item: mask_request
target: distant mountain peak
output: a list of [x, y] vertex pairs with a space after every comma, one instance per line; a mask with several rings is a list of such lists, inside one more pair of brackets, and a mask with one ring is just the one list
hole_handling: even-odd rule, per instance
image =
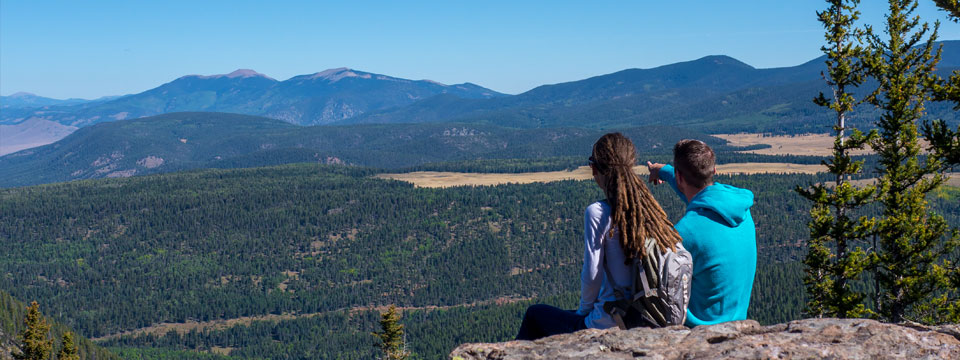
[[235, 78], [239, 77], [243, 78], [260, 76], [258, 77], [265, 77], [270, 78], [267, 76], [250, 69], [239, 69], [225, 75], [228, 78]]
[[327, 80], [332, 83], [348, 77], [356, 77], [366, 79], [372, 78], [372, 74], [353, 70], [345, 67], [335, 68], [322, 71], [309, 76], [310, 79], [322, 79]]
[[20, 91], [22, 92], [17, 92], [8, 96], [8, 97], [13, 98], [35, 97], [37, 97], [37, 95], [28, 92], [24, 92]]
[[723, 55], [709, 55], [693, 61], [693, 62], [704, 63], [711, 63], [717, 65], [730, 65], [740, 67], [753, 68], [752, 66], [734, 58], [729, 56]]
[[245, 78], [260, 77], [272, 80], [276, 80], [264, 74], [255, 71], [250, 69], [238, 69], [228, 74], [206, 75], [190, 75], [184, 76], [181, 78], [196, 77], [194, 78], [205, 79], [228, 78], [232, 79], [235, 78]]

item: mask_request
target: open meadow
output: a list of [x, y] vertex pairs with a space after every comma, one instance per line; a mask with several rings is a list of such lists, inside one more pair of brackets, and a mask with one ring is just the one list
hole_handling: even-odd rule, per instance
[[[547, 182], [567, 180], [587, 180], [592, 178], [589, 168], [585, 165], [571, 171], [560, 171], [517, 173], [474, 173], [452, 172], [423, 171], [404, 173], [388, 173], [375, 175], [379, 178], [400, 180], [412, 183], [418, 187], [439, 188], [458, 186], [479, 186], [505, 184], [523, 184], [539, 182]], [[810, 165], [786, 163], [733, 163], [717, 165], [717, 172], [721, 174], [814, 174], [825, 169], [820, 165]], [[638, 166], [633, 169], [639, 174], [646, 176], [648, 171], [646, 166]]]
[[[729, 145], [742, 147], [765, 144], [772, 147], [762, 149], [742, 151], [745, 153], [750, 153], [764, 155], [787, 155], [810, 156], [830, 156], [834, 140], [834, 136], [827, 134], [778, 135], [775, 136], [756, 133], [739, 133], [737, 134], [715, 134], [714, 136], [729, 141]], [[868, 151], [854, 151], [853, 155], [861, 155], [871, 153]]]
[[[375, 175], [379, 178], [400, 180], [412, 183], [418, 187], [439, 188], [458, 186], [489, 186], [501, 184], [521, 184], [570, 180], [587, 180], [592, 178], [588, 166], [581, 166], [574, 170], [514, 173], [488, 173], [468, 172], [422, 171], [402, 173], [387, 173]], [[728, 141], [731, 146], [743, 147], [762, 144], [771, 145], [769, 148], [741, 151], [745, 153], [780, 156], [827, 156], [831, 154], [834, 138], [828, 134], [778, 135], [774, 136], [758, 133], [714, 134], [712, 135]], [[816, 174], [826, 170], [823, 166], [816, 164], [799, 164], [778, 162], [774, 163], [745, 162], [721, 164], [717, 165], [717, 173], [722, 174]], [[960, 187], [960, 173], [950, 173], [946, 185]], [[635, 171], [641, 175], [648, 175], [647, 166], [636, 166]], [[857, 180], [858, 185], [874, 181], [871, 179]], [[854, 151], [856, 155], [870, 154], [870, 151]]]
[[[764, 155], [785, 155], [808, 156], [831, 156], [834, 139], [833, 135], [827, 134], [774, 135], [758, 133], [738, 133], [736, 134], [717, 134], [711, 135], [726, 140], [730, 146], [744, 147], [755, 145], [770, 145], [770, 148], [740, 151], [746, 153]], [[851, 155], [864, 155], [874, 153], [869, 150], [851, 151]], [[927, 143], [920, 138], [921, 146], [926, 147]]]

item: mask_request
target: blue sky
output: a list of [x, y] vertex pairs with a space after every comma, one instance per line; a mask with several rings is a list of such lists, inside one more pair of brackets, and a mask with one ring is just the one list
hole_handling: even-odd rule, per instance
[[[411, 79], [428, 79], [446, 83], [472, 82], [503, 92], [516, 94], [544, 84], [572, 81], [629, 68], [646, 68], [718, 54], [729, 55], [758, 68], [794, 66], [819, 56], [823, 31], [814, 14], [826, 4], [821, 0], [634, 1], [353, 1], [336, 3], [321, 1], [78, 1], [4, 0], [0, 2], [0, 95], [24, 91], [55, 98], [91, 98], [141, 92], [186, 74], [220, 74], [247, 67], [281, 80], [340, 66]], [[868, 0], [861, 6], [866, 22], [881, 24], [885, 1]], [[922, 0], [918, 15], [931, 22], [945, 17], [929, 0]], [[960, 25], [944, 21], [940, 39], [960, 40]]]

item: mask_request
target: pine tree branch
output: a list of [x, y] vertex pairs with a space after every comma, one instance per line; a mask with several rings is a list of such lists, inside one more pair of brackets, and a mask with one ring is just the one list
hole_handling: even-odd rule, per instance
[[960, 0], [934, 0], [934, 3], [942, 10], [948, 13], [948, 18], [955, 22], [960, 22]]

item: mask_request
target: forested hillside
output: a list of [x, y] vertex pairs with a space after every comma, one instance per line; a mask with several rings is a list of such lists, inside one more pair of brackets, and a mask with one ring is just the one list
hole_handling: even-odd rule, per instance
[[[594, 141], [604, 133], [600, 130], [576, 128], [531, 129], [520, 130], [488, 125], [446, 124], [409, 124], [300, 127], [269, 118], [223, 113], [173, 113], [154, 117], [105, 123], [83, 128], [56, 143], [0, 157], [0, 186], [21, 186], [81, 179], [130, 176], [208, 167], [223, 168], [249, 167], [301, 162], [358, 165], [385, 168], [401, 168], [432, 162], [460, 160], [580, 156], [589, 152]], [[648, 126], [620, 130], [633, 139], [641, 152], [668, 154], [673, 143], [688, 136], [703, 139], [719, 151], [731, 150], [724, 141], [701, 133], [668, 126]]]
[[[47, 312], [61, 314], [60, 320], [86, 336], [99, 337], [167, 322], [203, 321], [269, 314], [319, 314], [315, 316], [164, 337], [109, 341], [122, 353], [162, 357], [169, 350], [226, 349], [236, 356], [369, 358], [373, 342], [368, 333], [376, 328], [376, 313], [367, 307], [390, 304], [422, 310], [407, 314], [408, 340], [418, 353], [432, 359], [462, 341], [499, 341], [512, 336], [526, 303], [514, 301], [529, 299], [572, 307], [579, 287], [583, 207], [603, 197], [594, 183], [569, 181], [539, 184], [439, 189], [416, 188], [406, 183], [373, 178], [374, 170], [354, 167], [299, 164], [265, 168], [193, 171], [120, 179], [93, 180], [0, 190], [0, 246], [9, 250], [0, 261], [0, 288], [23, 299], [41, 299]], [[799, 258], [807, 231], [804, 218], [809, 206], [792, 191], [794, 186], [825, 180], [811, 175], [754, 175], [718, 179], [753, 190], [758, 197], [753, 212], [757, 224], [760, 261], [750, 317], [768, 323], [797, 318], [802, 305]], [[956, 192], [943, 192], [929, 200], [955, 224], [960, 223]], [[681, 204], [673, 192], [661, 185], [653, 191], [674, 221], [680, 216]], [[162, 346], [164, 350], [138, 350], [137, 346]], [[435, 306], [452, 307], [444, 310], [429, 310]]]
[[[13, 347], [19, 346], [20, 342], [19, 336], [24, 329], [24, 318], [27, 313], [28, 305], [12, 297], [4, 290], [0, 288], [0, 359], [8, 359], [11, 354], [4, 351], [13, 351]], [[81, 359], [119, 359], [116, 355], [96, 345], [88, 339], [75, 337], [74, 342]], [[58, 350], [61, 346], [61, 340], [64, 333], [72, 330], [53, 319], [48, 317], [46, 321], [51, 325], [50, 338], [54, 340], [53, 348]], [[51, 312], [43, 311], [49, 314]]]

